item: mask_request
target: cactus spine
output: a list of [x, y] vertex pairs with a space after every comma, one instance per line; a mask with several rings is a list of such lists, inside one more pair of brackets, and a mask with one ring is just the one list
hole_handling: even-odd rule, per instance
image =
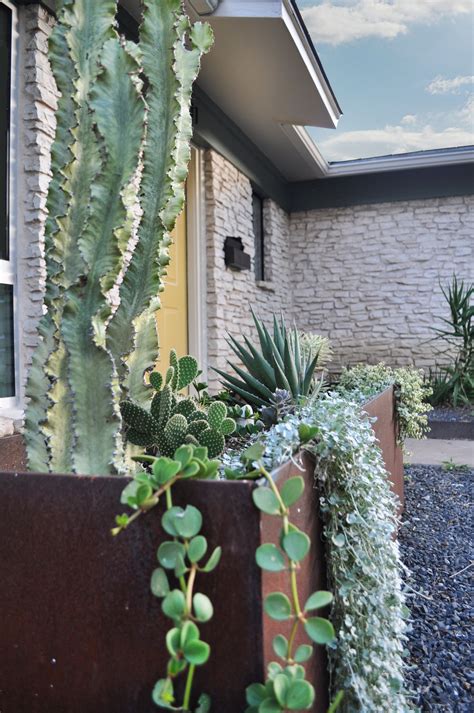
[[30, 469], [104, 474], [122, 471], [124, 462], [120, 401], [129, 395], [142, 404], [150, 397], [142, 376], [156, 361], [158, 350], [155, 316], [169, 255], [170, 234], [183, 205], [191, 129], [189, 107], [193, 82], [198, 72], [201, 54], [213, 44], [209, 26], [198, 23], [191, 28], [178, 0], [145, 0], [138, 46], [122, 40], [115, 30], [116, 0], [61, 0], [50, 46], [51, 62], [61, 96], [58, 107], [56, 139], [52, 151], [52, 179], [48, 196], [48, 218], [46, 226], [47, 312], [40, 325], [40, 343], [35, 353], [27, 387], [26, 435]]

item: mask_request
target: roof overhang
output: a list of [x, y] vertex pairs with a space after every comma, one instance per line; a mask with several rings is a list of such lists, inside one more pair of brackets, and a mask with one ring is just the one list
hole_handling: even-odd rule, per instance
[[[314, 167], [301, 160], [301, 154], [305, 152], [305, 144], [294, 127], [303, 125], [335, 128], [342, 113], [296, 7], [291, 0], [221, 0], [216, 10], [204, 18], [214, 28], [215, 40], [212, 50], [203, 60], [198, 85], [271, 161], [286, 180], [306, 180], [314, 177]], [[193, 20], [199, 17], [188, 3], [188, 10]]]

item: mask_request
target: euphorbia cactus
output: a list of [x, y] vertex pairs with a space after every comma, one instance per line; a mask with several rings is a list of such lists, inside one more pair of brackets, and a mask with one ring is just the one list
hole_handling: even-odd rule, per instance
[[189, 108], [193, 83], [198, 72], [202, 53], [208, 51], [213, 41], [210, 27], [197, 22], [192, 28], [178, 0], [144, 0], [139, 44], [128, 43], [115, 32], [116, 0], [63, 0], [58, 4], [58, 19], [50, 44], [50, 59], [61, 96], [57, 113], [57, 132], [52, 151], [52, 176], [47, 203], [49, 215], [45, 231], [47, 276], [46, 313], [40, 324], [40, 343], [35, 353], [27, 387], [26, 435], [30, 469], [103, 474], [121, 472], [125, 460], [119, 402], [128, 397], [145, 404], [149, 398], [143, 374], [155, 364], [159, 348], [155, 317], [169, 256], [170, 234], [183, 205], [192, 128]]

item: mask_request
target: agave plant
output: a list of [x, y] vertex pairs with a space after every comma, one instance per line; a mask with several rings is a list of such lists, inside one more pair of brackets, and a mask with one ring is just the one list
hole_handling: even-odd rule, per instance
[[274, 314], [272, 334], [252, 310], [253, 318], [260, 343], [256, 347], [247, 336], [242, 336], [243, 344], [229, 334], [228, 343], [244, 368], [235, 363], [227, 361], [238, 376], [231, 375], [218, 369], [214, 369], [222, 378], [223, 386], [246, 402], [258, 408], [274, 408], [276, 393], [288, 392], [294, 404], [302, 397], [309, 396], [319, 387], [315, 375], [319, 359], [319, 349], [315, 354], [302, 348], [300, 335], [296, 327], [288, 329], [282, 316], [278, 319]]

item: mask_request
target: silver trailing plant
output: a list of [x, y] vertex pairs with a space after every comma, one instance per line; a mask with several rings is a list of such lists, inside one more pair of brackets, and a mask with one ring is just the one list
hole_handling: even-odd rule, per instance
[[44, 315], [39, 328], [40, 339], [29, 375], [27, 388], [26, 439], [31, 470], [106, 474], [122, 471], [125, 460], [120, 402], [128, 397], [145, 404], [152, 396], [144, 377], [158, 359], [158, 339], [155, 316], [169, 258], [170, 235], [184, 202], [184, 185], [190, 153], [191, 119], [189, 110], [192, 86], [199, 70], [201, 56], [212, 45], [212, 32], [206, 24], [191, 25], [178, 0], [144, 0], [139, 44], [127, 42], [115, 31], [116, 0], [62, 0], [57, 4], [58, 18], [50, 44], [50, 59], [61, 97], [58, 104], [56, 137], [52, 150], [52, 178], [48, 194], [45, 245], [47, 280]]

